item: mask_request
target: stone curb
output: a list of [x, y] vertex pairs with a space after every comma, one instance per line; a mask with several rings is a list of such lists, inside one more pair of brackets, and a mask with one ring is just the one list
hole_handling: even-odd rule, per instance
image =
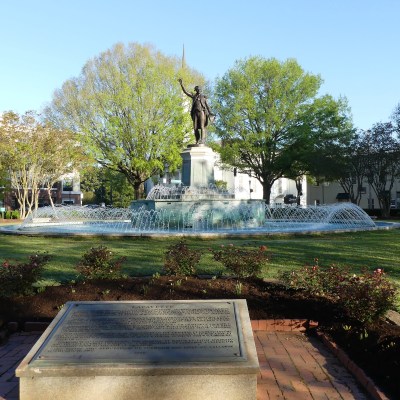
[[12, 321], [7, 324], [7, 329], [9, 333], [14, 333], [20, 330], [20, 327], [23, 332], [43, 332], [46, 330], [50, 323], [48, 322], [26, 322], [21, 326], [16, 322]]

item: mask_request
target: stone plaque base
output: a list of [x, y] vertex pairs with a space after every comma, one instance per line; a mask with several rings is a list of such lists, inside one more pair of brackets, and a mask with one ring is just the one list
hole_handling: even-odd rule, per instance
[[236, 375], [161, 375], [154, 371], [154, 376], [116, 376], [112, 375], [106, 376], [76, 377], [48, 377], [36, 379], [20, 379], [20, 400], [62, 400], [66, 399], [83, 400], [256, 400], [256, 373], [251, 376], [246, 374]]
[[181, 153], [182, 161], [182, 183], [184, 186], [199, 187], [207, 187], [214, 182], [214, 167], [216, 155], [210, 147], [203, 145], [195, 145], [187, 148]]
[[150, 301], [128, 302], [69, 302], [60, 312], [17, 369], [16, 374], [20, 379], [20, 400], [120, 399], [151, 400], [158, 399], [169, 400], [206, 399], [255, 400], [258, 368], [258, 362], [247, 307], [245, 300], [209, 300], [205, 301]]

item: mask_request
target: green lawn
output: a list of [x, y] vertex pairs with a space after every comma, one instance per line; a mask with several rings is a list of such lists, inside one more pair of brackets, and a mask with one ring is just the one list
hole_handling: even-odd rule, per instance
[[[364, 267], [370, 269], [383, 268], [391, 279], [400, 284], [400, 230], [343, 233], [329, 233], [310, 235], [284, 235], [227, 239], [223, 238], [213, 239], [186, 238], [189, 246], [206, 252], [200, 263], [199, 272], [215, 274], [223, 270], [211, 257], [207, 250], [231, 243], [235, 246], [248, 246], [255, 247], [266, 245], [271, 255], [270, 267], [264, 273], [265, 277], [276, 277], [279, 271], [297, 268], [313, 262], [317, 257], [321, 266], [334, 264], [353, 268], [355, 273]], [[179, 238], [171, 237], [163, 239], [137, 238], [110, 238], [98, 237], [94, 238], [74, 237], [44, 237], [0, 235], [0, 261], [16, 259], [23, 260], [29, 255], [39, 251], [46, 251], [52, 255], [52, 259], [45, 269], [45, 278], [60, 281], [72, 280], [76, 277], [75, 266], [83, 254], [92, 247], [103, 245], [114, 251], [116, 255], [128, 257], [124, 267], [124, 272], [131, 276], [148, 275], [162, 271], [163, 256], [168, 246], [179, 241]]]

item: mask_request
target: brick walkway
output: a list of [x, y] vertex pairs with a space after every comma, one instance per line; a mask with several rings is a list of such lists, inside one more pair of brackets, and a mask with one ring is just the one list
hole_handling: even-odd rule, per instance
[[26, 355], [40, 336], [40, 334], [34, 333], [13, 333], [4, 345], [0, 346], [0, 400], [19, 400], [19, 379], [15, 377], [15, 369]]
[[299, 332], [279, 332], [255, 331], [254, 335], [261, 372], [258, 378], [257, 393], [257, 400], [362, 400], [371, 399], [360, 388], [351, 374], [347, 371], [336, 357], [316, 338], [309, 337]]
[[[299, 332], [271, 332], [257, 330], [254, 334], [260, 365], [260, 374], [258, 378], [257, 395], [257, 400], [337, 400], [365, 400], [370, 399], [359, 387], [352, 376], [322, 343], [318, 339], [309, 337]], [[0, 349], [0, 400], [18, 400], [18, 379], [14, 374], [14, 370], [40, 336], [36, 333], [14, 333]]]

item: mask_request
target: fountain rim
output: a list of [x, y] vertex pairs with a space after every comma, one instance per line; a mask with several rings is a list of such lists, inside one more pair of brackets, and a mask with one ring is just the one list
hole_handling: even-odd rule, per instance
[[[400, 228], [400, 223], [383, 221], [375, 222], [358, 206], [351, 204], [334, 203], [325, 205], [302, 207], [266, 207], [271, 215], [270, 224], [262, 226], [230, 227], [221, 227], [216, 230], [199, 230], [166, 228], [162, 230], [157, 229], [137, 230], [124, 230], [120, 231], [107, 229], [100, 230], [92, 229], [87, 229], [87, 224], [82, 220], [61, 221], [32, 222], [25, 220], [20, 224], [6, 225], [0, 226], [0, 233], [30, 236], [67, 237], [81, 236], [86, 237], [155, 237], [163, 238], [171, 236], [182, 237], [214, 238], [221, 237], [257, 237], [277, 235], [306, 235], [330, 233], [351, 232]], [[312, 217], [316, 210], [329, 210], [329, 215], [334, 217], [336, 212], [347, 212], [356, 210], [356, 218], [365, 215], [372, 224], [346, 225], [342, 226], [330, 218], [319, 221], [312, 218], [308, 221], [300, 219], [293, 225], [294, 220], [290, 217], [298, 211], [302, 212], [308, 208]], [[97, 226], [104, 210], [100, 210], [100, 215], [96, 215], [97, 209], [94, 215], [89, 214], [89, 216]], [[120, 220], [121, 213], [115, 222], [129, 223], [130, 218], [123, 213], [122, 217], [128, 218], [128, 221]], [[81, 212], [82, 206], [77, 209], [67, 206], [68, 211]], [[131, 210], [116, 208], [117, 213]], [[47, 210], [43, 210], [43, 215], [48, 219]], [[288, 214], [282, 218], [281, 211]], [[35, 217], [40, 220], [41, 214]], [[278, 215], [272, 215], [274, 210]], [[30, 220], [34, 221], [34, 214]], [[156, 212], [154, 209], [148, 212]]]
[[133, 237], [148, 238], [186, 237], [207, 239], [222, 238], [226, 238], [274, 236], [293, 236], [316, 235], [371, 231], [400, 229], [400, 223], [383, 221], [377, 221], [373, 227], [352, 228], [322, 229], [318, 230], [314, 229], [309, 229], [286, 231], [269, 231], [258, 229], [242, 231], [236, 231], [232, 230], [220, 231], [192, 232], [188, 231], [184, 232], [178, 231], [138, 232], [56, 232], [36, 230], [37, 231], [18, 231], [19, 225], [6, 225], [0, 226], [0, 234], [22, 236], [62, 237], [83, 237], [90, 238], [94, 237], [127, 238]]

